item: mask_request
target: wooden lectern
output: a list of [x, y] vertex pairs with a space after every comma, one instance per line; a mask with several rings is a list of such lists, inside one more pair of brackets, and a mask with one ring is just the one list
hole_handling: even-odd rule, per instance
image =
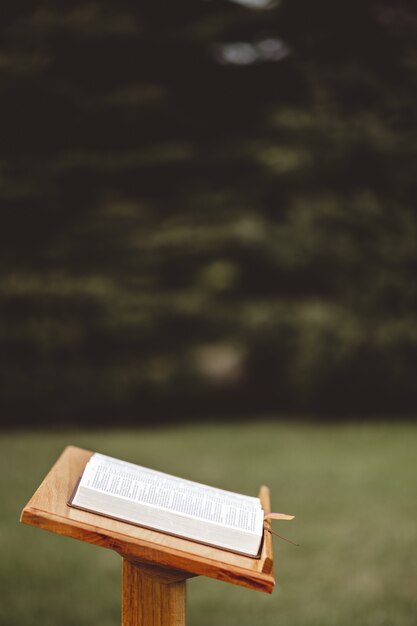
[[[67, 503], [79, 478], [82, 474], [92, 452], [69, 445], [63, 452], [42, 483], [23, 510], [21, 517], [21, 522], [114, 550], [122, 556], [122, 626], [181, 626], [185, 624], [185, 603], [186, 579], [199, 574], [261, 591], [271, 593], [274, 585], [272, 543], [271, 534], [265, 531], [260, 559], [243, 556], [227, 551], [154, 531], [96, 514], [69, 507]], [[269, 491], [267, 487], [261, 487], [260, 498], [265, 512], [270, 512]]]

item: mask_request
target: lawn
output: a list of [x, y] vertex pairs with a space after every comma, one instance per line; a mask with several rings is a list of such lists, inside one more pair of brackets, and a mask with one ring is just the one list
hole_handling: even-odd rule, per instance
[[417, 498], [416, 481], [417, 459], [417, 427], [411, 424], [374, 424], [314, 425], [261, 421], [250, 424], [184, 426], [152, 430], [79, 431], [3, 433], [0, 437], [0, 488], [1, 506], [0, 529], [0, 624], [6, 626], [93, 626], [113, 626], [120, 623], [120, 558], [109, 551], [18, 524], [20, 510], [65, 445], [74, 444], [210, 484], [254, 495], [263, 481], [271, 486], [274, 509], [296, 514], [295, 522], [276, 524], [279, 531], [302, 544], [298, 548], [274, 538], [277, 586], [272, 596], [212, 580], [195, 578], [188, 582], [188, 621], [192, 626], [274, 624], [289, 626], [414, 626], [417, 613]]

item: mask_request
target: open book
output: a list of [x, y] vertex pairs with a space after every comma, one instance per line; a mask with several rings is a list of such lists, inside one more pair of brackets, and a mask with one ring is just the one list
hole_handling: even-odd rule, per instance
[[68, 505], [135, 524], [254, 557], [259, 556], [262, 542], [264, 514], [259, 498], [246, 496], [186, 480], [96, 453], [89, 461]]

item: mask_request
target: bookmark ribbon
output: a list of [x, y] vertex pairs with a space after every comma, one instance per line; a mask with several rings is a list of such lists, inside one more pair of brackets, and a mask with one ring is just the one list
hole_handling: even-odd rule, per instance
[[276, 536], [281, 539], [298, 547], [301, 545], [277, 533], [268, 527], [266, 526], [264, 526], [265, 531], [266, 531], [275, 536]]
[[[271, 512], [264, 515], [264, 521], [269, 520], [275, 519], [280, 520], [287, 520], [289, 521], [295, 518], [293, 515], [284, 514], [284, 513]], [[298, 546], [301, 545], [277, 533], [270, 528], [269, 525], [264, 525], [265, 530], [271, 534], [276, 536], [294, 545]]]
[[286, 520], [290, 520], [294, 519], [295, 516], [282, 513], [271, 512], [264, 515], [264, 519], [269, 519]]

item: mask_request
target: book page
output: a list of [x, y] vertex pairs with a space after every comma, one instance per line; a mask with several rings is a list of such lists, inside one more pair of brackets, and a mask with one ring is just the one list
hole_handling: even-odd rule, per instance
[[259, 499], [238, 494], [211, 487], [131, 464], [122, 462], [96, 453], [90, 460], [83, 475], [80, 485], [101, 492], [139, 503], [173, 512], [180, 515], [203, 520], [255, 533], [259, 528], [259, 517], [263, 515]]

